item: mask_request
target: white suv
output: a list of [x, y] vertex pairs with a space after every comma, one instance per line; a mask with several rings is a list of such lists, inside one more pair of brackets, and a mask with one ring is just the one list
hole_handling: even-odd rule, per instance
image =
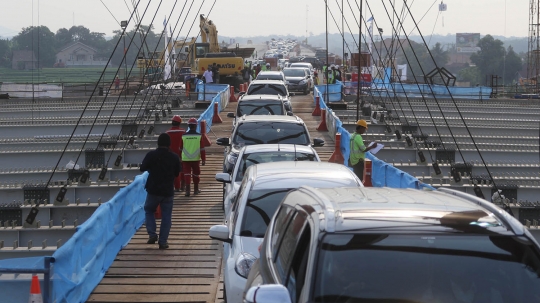
[[250, 269], [253, 264], [259, 256], [258, 248], [262, 241], [268, 225], [284, 196], [291, 190], [305, 185], [309, 185], [319, 188], [329, 188], [345, 186], [362, 187], [362, 183], [351, 170], [343, 165], [323, 162], [310, 162], [306, 161], [298, 162], [287, 161], [282, 162], [259, 164], [250, 167], [246, 172], [231, 209], [232, 219], [225, 225], [218, 225], [211, 227], [209, 233], [210, 237], [224, 242], [224, 254], [225, 266], [223, 274], [224, 280], [224, 295], [227, 302], [242, 302], [242, 295]]

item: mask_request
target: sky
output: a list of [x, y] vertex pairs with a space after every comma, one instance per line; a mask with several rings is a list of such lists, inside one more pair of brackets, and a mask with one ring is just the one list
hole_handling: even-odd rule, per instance
[[[120, 28], [119, 20], [129, 20], [135, 3], [139, 1], [138, 14], [145, 25], [152, 23], [157, 31], [162, 30], [164, 18], [170, 20], [175, 36], [196, 36], [198, 32], [198, 13], [207, 15], [216, 24], [219, 36], [234, 37], [246, 37], [276, 35], [286, 35], [305, 36], [321, 34], [326, 31], [325, 0], [178, 0], [173, 10], [174, 0], [25, 0], [10, 1], [4, 0], [2, 4], [2, 17], [0, 21], [0, 37], [10, 37], [18, 34], [23, 27], [44, 25], [54, 32], [61, 28], [69, 28], [74, 25], [82, 25], [94, 32], [100, 32], [112, 37], [113, 31]], [[448, 11], [439, 12], [438, 5], [442, 0], [406, 0], [413, 16], [406, 14], [404, 19], [403, 28], [408, 34], [417, 34], [412, 19], [419, 23], [420, 32], [425, 35], [437, 34], [476, 33], [510, 37], [524, 37], [528, 36], [529, 4], [527, 0], [444, 0]], [[358, 16], [358, 4], [362, 0], [328, 0], [328, 33], [339, 33], [341, 26], [341, 3], [344, 3], [343, 15], [351, 30], [345, 25], [345, 32], [359, 32], [354, 16]], [[382, 1], [368, 1], [372, 11], [367, 10], [366, 1], [363, 1], [365, 19], [374, 16], [376, 28], [382, 28], [386, 37], [391, 33], [391, 20], [381, 3], [385, 3], [391, 17], [393, 3], [398, 15], [402, 16], [403, 0], [384, 0]], [[335, 25], [330, 13], [334, 15], [339, 27]], [[135, 26], [135, 16], [129, 26]], [[189, 30], [195, 19], [193, 29]]]

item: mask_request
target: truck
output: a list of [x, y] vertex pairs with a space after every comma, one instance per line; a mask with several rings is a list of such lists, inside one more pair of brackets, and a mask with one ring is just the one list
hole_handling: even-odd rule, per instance
[[215, 64], [219, 69], [219, 83], [228, 84], [237, 87], [244, 82], [241, 76], [241, 71], [244, 67], [244, 59], [251, 56], [255, 49], [253, 48], [240, 48], [237, 43], [236, 48], [225, 48], [221, 49], [219, 45], [216, 25], [201, 14], [200, 17], [200, 27], [202, 43], [194, 43], [189, 46], [189, 50], [187, 58], [187, 64], [192, 67], [192, 72], [196, 74], [200, 78], [207, 69]]

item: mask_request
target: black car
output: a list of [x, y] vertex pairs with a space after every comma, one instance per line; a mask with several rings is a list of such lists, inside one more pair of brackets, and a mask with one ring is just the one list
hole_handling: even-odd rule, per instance
[[540, 247], [530, 231], [502, 209], [484, 200], [462, 192], [446, 189], [428, 191], [412, 189], [377, 188], [345, 188], [319, 189], [303, 187], [287, 194], [269, 225], [260, 250], [260, 258], [253, 264], [246, 283], [245, 302], [339, 302], [405, 302], [409, 303], [432, 302], [538, 302], [540, 295]]
[[321, 69], [323, 65], [321, 61], [316, 57], [305, 57], [300, 61], [304, 62], [311, 63], [314, 68], [317, 69]]
[[223, 172], [230, 172], [236, 162], [240, 150], [243, 146], [261, 144], [293, 144], [317, 147], [324, 145], [324, 140], [318, 139], [314, 139], [311, 145], [309, 132], [303, 120], [295, 116], [282, 116], [270, 115], [266, 116], [254, 115], [249, 116], [241, 116], [237, 121], [230, 138], [221, 138], [217, 139], [217, 145], [225, 146], [223, 168]]
[[177, 81], [182, 82], [184, 82], [186, 79], [186, 75], [189, 80], [190, 77], [194, 77], [194, 76], [190, 67], [182, 67], [178, 73], [177, 80]]
[[253, 80], [250, 84], [245, 95], [275, 95], [275, 96], [279, 95], [283, 97], [286, 101], [284, 103], [287, 111], [292, 111], [292, 106], [289, 98], [293, 95], [289, 93], [286, 85], [283, 81], [279, 80]]
[[312, 80], [310, 75], [307, 69], [303, 68], [284, 68], [283, 73], [285, 76], [287, 82], [287, 86], [289, 91], [298, 91], [303, 92], [304, 96], [308, 94], [312, 86]]

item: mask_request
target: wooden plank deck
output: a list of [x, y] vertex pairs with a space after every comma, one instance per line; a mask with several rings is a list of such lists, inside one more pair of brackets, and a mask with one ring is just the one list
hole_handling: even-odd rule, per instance
[[[171, 230], [169, 238], [169, 250], [159, 250], [157, 244], [151, 245], [145, 244], [148, 238], [144, 224], [137, 232], [126, 247], [120, 252], [100, 283], [89, 297], [87, 302], [223, 302], [222, 249], [221, 242], [208, 238], [209, 227], [223, 222], [223, 212], [221, 208], [222, 196], [222, 184], [215, 181], [215, 174], [222, 171], [223, 148], [214, 144], [207, 149], [207, 163], [201, 170], [201, 194], [185, 198], [181, 192], [175, 195]], [[325, 140], [325, 146], [316, 150], [325, 162], [334, 150], [334, 144], [327, 132], [317, 132], [315, 128], [319, 125], [320, 117], [310, 116], [313, 109], [313, 96], [295, 96], [292, 101], [294, 113], [304, 120], [313, 138], [317, 137]], [[234, 111], [237, 103], [231, 103], [225, 111], [220, 114], [224, 123], [214, 125], [209, 135], [211, 141], [215, 142], [216, 137], [227, 137], [231, 130], [231, 121], [225, 113]]]

